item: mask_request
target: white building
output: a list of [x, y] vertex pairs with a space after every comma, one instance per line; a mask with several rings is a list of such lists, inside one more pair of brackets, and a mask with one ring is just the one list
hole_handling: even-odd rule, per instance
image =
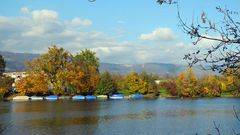
[[16, 87], [15, 86], [16, 81], [20, 80], [25, 77], [26, 77], [26, 72], [5, 72], [7, 73], [3, 73], [3, 75], [10, 77], [14, 79], [14, 84], [13, 82], [12, 87]]

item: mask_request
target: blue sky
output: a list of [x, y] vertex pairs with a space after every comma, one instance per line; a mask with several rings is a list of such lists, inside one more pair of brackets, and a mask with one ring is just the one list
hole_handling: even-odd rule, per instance
[[[7, 0], [1, 1], [0, 8], [0, 50], [16, 52], [45, 53], [51, 44], [56, 44], [75, 54], [81, 49], [88, 48], [96, 51], [102, 62], [121, 63], [144, 63], [148, 62], [169, 63], [183, 63], [182, 58], [186, 52], [196, 49], [192, 47], [190, 39], [184, 34], [178, 26], [178, 22], [176, 5], [168, 6], [170, 5], [159, 6], [155, 0], [117, 0], [98, 0], [92, 3], [87, 0], [73, 0], [69, 1], [65, 0], [36, 0], [32, 1], [26, 0]], [[201, 12], [205, 11], [210, 18], [217, 21], [221, 20], [219, 15], [214, 8], [217, 6], [225, 7], [239, 12], [238, 8], [240, 4], [240, 0], [215, 0], [207, 1], [179, 0], [179, 5], [181, 14], [184, 19], [190, 22], [194, 16], [200, 16]], [[200, 47], [205, 47], [213, 42], [204, 41]]]

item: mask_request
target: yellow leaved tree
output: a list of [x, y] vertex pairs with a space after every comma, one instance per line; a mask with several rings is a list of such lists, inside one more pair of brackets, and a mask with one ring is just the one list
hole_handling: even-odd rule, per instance
[[20, 93], [21, 95], [25, 95], [29, 93], [30, 94], [34, 94], [34, 95], [38, 94], [42, 95], [47, 93], [48, 91], [48, 87], [47, 78], [45, 74], [41, 73], [36, 74], [34, 73], [29, 73], [27, 77], [23, 78], [20, 80], [16, 82], [16, 91]]
[[125, 81], [127, 89], [128, 89], [130, 94], [140, 93], [142, 94], [146, 94], [147, 92], [147, 82], [146, 82], [142, 79], [140, 77], [136, 72], [133, 72], [129, 73], [126, 77]]

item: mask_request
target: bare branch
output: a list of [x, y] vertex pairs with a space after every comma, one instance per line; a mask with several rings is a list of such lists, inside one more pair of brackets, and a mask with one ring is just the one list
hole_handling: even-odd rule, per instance
[[240, 122], [240, 119], [236, 111], [235, 106], [233, 106], [234, 115], [239, 122]]
[[220, 129], [220, 124], [216, 125], [215, 121], [213, 121], [215, 130], [217, 131], [218, 135], [222, 135], [220, 134], [220, 130], [219, 127]]
[[[216, 45], [212, 45], [204, 51], [205, 50], [199, 50], [196, 52], [189, 53], [185, 55], [184, 59], [189, 61], [189, 65], [192, 66], [201, 62], [203, 62], [208, 65], [210, 64], [211, 69], [212, 71], [216, 71], [220, 73], [225, 73], [226, 69], [231, 68], [236, 71], [236, 70], [240, 69], [240, 51], [236, 48], [240, 48], [240, 33], [239, 26], [240, 28], [240, 23], [236, 21], [232, 18], [231, 13], [228, 9], [224, 9], [217, 7], [218, 12], [222, 14], [223, 16], [223, 20], [220, 24], [218, 23], [214, 23], [208, 18], [206, 13], [204, 11], [201, 15], [202, 24], [201, 22], [200, 24], [198, 20], [196, 25], [193, 21], [191, 24], [187, 24], [187, 22], [184, 22], [181, 16], [178, 7], [178, 10], [179, 26], [182, 28], [183, 32], [190, 36], [190, 38], [194, 40], [192, 45], [197, 45], [200, 41], [205, 40], [215, 41]], [[218, 35], [220, 36], [209, 36], [208, 33], [214, 33]], [[209, 68], [205, 68], [203, 69], [207, 69]]]

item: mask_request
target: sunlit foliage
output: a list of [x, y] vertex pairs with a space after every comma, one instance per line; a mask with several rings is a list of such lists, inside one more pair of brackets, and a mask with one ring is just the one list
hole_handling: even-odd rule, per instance
[[47, 94], [48, 90], [48, 86], [47, 79], [46, 75], [42, 73], [37, 74], [29, 73], [29, 75], [27, 77], [23, 78], [20, 80], [16, 82], [16, 89], [17, 87], [16, 91], [22, 95], [31, 94], [35, 95], [40, 94], [40, 95]]

